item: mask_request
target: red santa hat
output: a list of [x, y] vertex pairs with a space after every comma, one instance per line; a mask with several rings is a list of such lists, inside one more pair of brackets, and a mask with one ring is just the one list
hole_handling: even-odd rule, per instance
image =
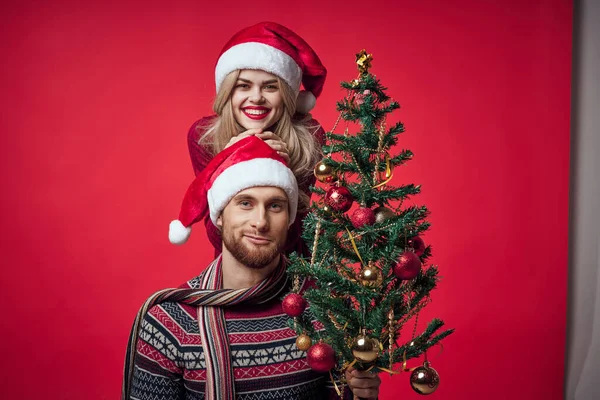
[[179, 219], [171, 222], [169, 229], [169, 241], [174, 244], [184, 244], [188, 239], [191, 233], [191, 226], [205, 217], [209, 213], [211, 219], [215, 226], [219, 215], [233, 197], [239, 192], [250, 187], [263, 186], [279, 187], [285, 191], [288, 197], [289, 217], [289, 226], [295, 221], [298, 201], [298, 187], [296, 178], [281, 156], [262, 140], [254, 136], [250, 136], [239, 141], [216, 155], [190, 185], [183, 199]]
[[[317, 97], [321, 94], [325, 80], [327, 71], [314, 51], [301, 37], [284, 26], [271, 22], [263, 22], [244, 29], [232, 37], [222, 50], [215, 69], [216, 88], [218, 92], [226, 76], [237, 69], [249, 69], [262, 70], [273, 74], [284, 80], [298, 95], [296, 108], [298, 112], [306, 114], [315, 106]], [[305, 90], [300, 91], [301, 82]]]

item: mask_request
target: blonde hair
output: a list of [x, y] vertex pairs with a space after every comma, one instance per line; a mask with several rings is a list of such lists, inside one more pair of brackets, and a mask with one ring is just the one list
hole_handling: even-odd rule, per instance
[[[299, 189], [299, 198], [298, 211], [305, 211], [309, 204], [309, 196], [304, 192], [312, 178], [315, 164], [323, 158], [321, 146], [313, 134], [320, 128], [315, 124], [311, 125], [312, 118], [310, 114], [295, 117], [296, 101], [296, 94], [285, 81], [277, 77], [278, 83], [284, 106], [284, 110], [281, 117], [277, 123], [273, 132], [286, 143], [290, 160], [290, 168], [298, 181]], [[239, 77], [240, 70], [236, 70], [226, 76], [213, 103], [213, 111], [219, 116], [208, 126], [198, 127], [205, 130], [205, 134], [200, 137], [198, 143], [215, 155], [225, 148], [230, 139], [246, 130], [235, 119], [231, 99], [231, 95]]]

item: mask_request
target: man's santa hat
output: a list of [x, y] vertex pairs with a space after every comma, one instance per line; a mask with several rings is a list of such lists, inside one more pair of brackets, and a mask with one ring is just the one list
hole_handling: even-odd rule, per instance
[[215, 156], [195, 179], [189, 187], [183, 200], [178, 220], [171, 221], [169, 229], [169, 241], [174, 244], [184, 244], [188, 239], [191, 233], [191, 226], [205, 217], [208, 212], [214, 225], [222, 211], [233, 197], [239, 192], [248, 188], [260, 186], [278, 187], [285, 191], [288, 197], [289, 217], [289, 226], [295, 221], [298, 201], [298, 187], [296, 178], [281, 156], [262, 140], [254, 136], [250, 136], [239, 141], [225, 149]]
[[[314, 51], [301, 37], [284, 26], [271, 22], [263, 22], [244, 29], [232, 37], [222, 50], [215, 69], [216, 88], [218, 92], [226, 76], [236, 70], [247, 69], [262, 70], [273, 74], [284, 80], [298, 96], [296, 108], [298, 112], [306, 114], [315, 106], [317, 97], [321, 94], [325, 80], [327, 71]], [[300, 91], [301, 82], [305, 90]]]

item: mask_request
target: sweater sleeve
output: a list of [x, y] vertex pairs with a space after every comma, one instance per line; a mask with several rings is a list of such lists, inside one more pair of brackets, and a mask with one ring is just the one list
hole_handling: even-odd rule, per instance
[[137, 342], [130, 399], [143, 400], [178, 400], [184, 397], [185, 390], [183, 383], [183, 372], [180, 362], [180, 352], [177, 343], [161, 325], [160, 318], [164, 311], [160, 306], [154, 306], [146, 314], [141, 324], [139, 337]]
[[213, 157], [212, 153], [205, 147], [199, 144], [199, 141], [202, 135], [204, 135], [207, 126], [211, 123], [215, 116], [211, 116], [202, 118], [194, 123], [189, 129], [187, 137], [189, 153], [193, 169], [196, 176], [203, 170]]

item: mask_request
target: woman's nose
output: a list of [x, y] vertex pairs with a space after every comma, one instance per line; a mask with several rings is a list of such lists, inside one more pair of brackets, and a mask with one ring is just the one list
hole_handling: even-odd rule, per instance
[[259, 87], [254, 89], [252, 89], [252, 91], [250, 95], [250, 99], [252, 102], [259, 103], [260, 103], [264, 100], [262, 92]]

